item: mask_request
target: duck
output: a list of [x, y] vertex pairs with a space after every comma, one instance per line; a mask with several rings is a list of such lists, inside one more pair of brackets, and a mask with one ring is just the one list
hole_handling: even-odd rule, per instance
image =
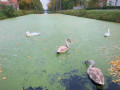
[[110, 36], [110, 29], [108, 29], [108, 32], [103, 35], [106, 37]]
[[71, 43], [71, 40], [70, 39], [66, 39], [65, 44], [67, 46], [60, 46], [57, 51], [57, 54], [63, 53], [67, 51], [68, 51], [69, 47], [68, 42]]
[[40, 33], [33, 32], [35, 33], [26, 32], [26, 36], [33, 36], [40, 35]]
[[90, 65], [87, 70], [87, 73], [91, 80], [93, 80], [96, 84], [100, 85], [104, 85], [104, 76], [101, 70], [95, 67], [95, 62], [92, 60], [88, 60], [84, 62], [89, 65], [90, 63]]

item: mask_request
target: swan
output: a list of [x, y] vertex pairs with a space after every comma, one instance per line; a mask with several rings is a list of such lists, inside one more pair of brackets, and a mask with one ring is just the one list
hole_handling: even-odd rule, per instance
[[40, 35], [40, 33], [33, 32], [35, 33], [26, 32], [26, 36], [31, 36]]
[[68, 42], [72, 43], [71, 42], [71, 40], [70, 39], [66, 39], [65, 44], [67, 46], [60, 46], [57, 51], [57, 53], [62, 53], [66, 52], [69, 48]]
[[88, 67], [87, 74], [89, 75], [90, 79], [92, 79], [95, 83], [100, 85], [104, 85], [104, 76], [101, 70], [100, 69], [93, 67], [95, 66], [95, 62], [92, 60], [88, 60], [84, 62], [87, 64], [90, 64], [89, 69]]
[[106, 37], [110, 36], [110, 29], [108, 29], [108, 32], [103, 35]]

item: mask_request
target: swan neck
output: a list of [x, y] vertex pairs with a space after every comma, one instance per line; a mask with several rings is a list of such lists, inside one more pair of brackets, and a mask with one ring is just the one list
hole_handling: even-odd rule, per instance
[[95, 63], [93, 62], [91, 62], [91, 66], [90, 64], [89, 69], [90, 67], [94, 67], [95, 65]]
[[110, 30], [108, 30], [108, 33], [110, 33]]
[[89, 68], [94, 67], [93, 65], [90, 65]]
[[69, 47], [67, 39], [65, 43], [67, 45], [65, 46], [69, 48]]

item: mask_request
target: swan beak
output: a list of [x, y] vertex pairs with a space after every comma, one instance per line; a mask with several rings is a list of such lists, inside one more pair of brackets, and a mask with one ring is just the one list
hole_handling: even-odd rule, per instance
[[57, 54], [60, 54], [58, 51]]
[[87, 64], [89, 60], [87, 60], [83, 63], [86, 63]]

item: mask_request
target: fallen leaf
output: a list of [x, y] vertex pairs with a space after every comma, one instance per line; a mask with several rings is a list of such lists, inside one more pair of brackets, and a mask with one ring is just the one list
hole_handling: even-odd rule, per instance
[[6, 37], [2, 37], [0, 38], [4, 38]]
[[21, 42], [17, 42], [15, 43], [19, 43]]
[[80, 51], [77, 49], [73, 50], [76, 51]]
[[27, 57], [30, 58], [30, 56]]
[[106, 58], [109, 58], [107, 55]]
[[58, 48], [59, 48], [59, 46], [55, 46]]
[[46, 50], [46, 48], [42, 48], [45, 50]]
[[66, 57], [62, 57], [63, 61], [65, 58]]
[[4, 79], [6, 79], [6, 77], [1, 78]]
[[78, 40], [75, 41], [78, 42]]
[[1, 67], [0, 67], [1, 70], [3, 68]]
[[71, 55], [68, 55], [68, 57], [71, 57]]
[[47, 39], [42, 39], [45, 40]]
[[99, 49], [100, 51], [104, 49], [102, 48]]
[[56, 78], [59, 80], [61, 80], [61, 77]]
[[72, 41], [71, 44], [74, 44]]
[[113, 73], [110, 73], [111, 76]]
[[114, 47], [115, 49], [119, 47], [117, 46]]
[[4, 71], [0, 71], [0, 73], [2, 72]]
[[[117, 61], [110, 61], [111, 67], [112, 68], [107, 70], [112, 72], [109, 74], [112, 75], [116, 77], [117, 78], [119, 79], [113, 80], [112, 81], [116, 83], [116, 81], [119, 85], [120, 83], [120, 78], [119, 80], [120, 76], [120, 59], [115, 60]], [[118, 56], [114, 57], [117, 58], [118, 58]]]

